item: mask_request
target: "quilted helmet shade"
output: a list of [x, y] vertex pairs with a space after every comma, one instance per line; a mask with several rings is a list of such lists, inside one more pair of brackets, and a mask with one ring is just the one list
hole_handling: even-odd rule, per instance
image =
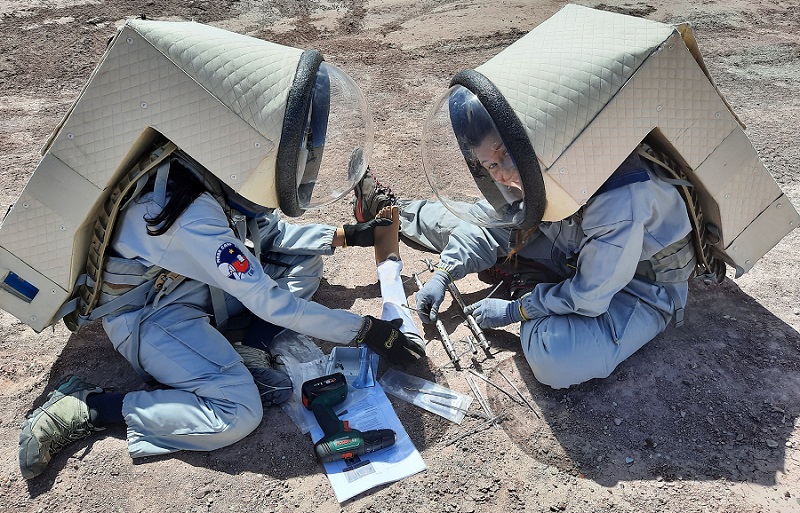
[[[249, 212], [278, 207], [288, 216], [298, 217], [306, 210], [321, 207], [345, 196], [364, 174], [372, 150], [372, 118], [361, 90], [345, 72], [330, 64], [315, 50], [301, 50], [197, 23], [142, 20], [131, 20], [120, 30], [74, 108], [81, 111], [89, 97], [105, 96], [105, 104], [114, 101], [110, 112], [98, 113], [113, 118], [109, 121], [117, 126], [109, 148], [124, 147], [125, 152], [136, 146], [142, 133], [151, 130], [170, 140], [226, 186], [236, 205]], [[77, 147], [79, 139], [64, 140], [57, 133], [55, 142]], [[125, 154], [108, 155], [116, 168]], [[86, 119], [73, 116], [67, 123]], [[78, 162], [75, 169], [83, 169], [86, 163]]]
[[[642, 63], [676, 31], [673, 26], [573, 5], [569, 5], [481, 66], [455, 74], [449, 89], [436, 102], [427, 119], [423, 139], [423, 163], [428, 180], [440, 200], [458, 217], [482, 226], [513, 226], [524, 229], [536, 226], [539, 222], [560, 220], [576, 212], [591, 196], [642, 139], [631, 144], [589, 148], [582, 154], [588, 167], [555, 166], [559, 158], [633, 75]], [[492, 121], [485, 138], [496, 155], [488, 159], [476, 159], [476, 142], [467, 144], [461, 119], [465, 111], [482, 112]], [[517, 184], [512, 186], [500, 182], [479, 160], [495, 166], [504, 158], [516, 168]]]
[[347, 74], [329, 64], [315, 51], [304, 51], [193, 22], [130, 20], [118, 30], [80, 93], [43, 148], [42, 157], [17, 201], [5, 217], [0, 232], [0, 262], [7, 271], [5, 290], [0, 286], [0, 305], [38, 331], [51, 324], [70, 297], [85, 268], [94, 233], [93, 229], [107, 199], [166, 139], [194, 164], [190, 167], [228, 194], [228, 201], [248, 214], [276, 208], [291, 216], [300, 216], [305, 210], [320, 207], [346, 195], [365, 173], [372, 146], [372, 119], [361, 91]]

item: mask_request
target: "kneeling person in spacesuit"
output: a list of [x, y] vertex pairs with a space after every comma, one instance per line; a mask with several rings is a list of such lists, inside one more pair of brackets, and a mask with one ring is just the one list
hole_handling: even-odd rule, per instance
[[[161, 387], [116, 395], [73, 376], [66, 380], [27, 419], [20, 434], [19, 461], [23, 477], [29, 479], [43, 473], [55, 453], [65, 445], [114, 424], [126, 424], [128, 449], [132, 457], [159, 455], [182, 450], [209, 451], [232, 444], [252, 432], [262, 420], [263, 407], [288, 399], [292, 385], [287, 375], [271, 367], [267, 351], [271, 337], [282, 328], [339, 344], [364, 344], [391, 362], [405, 366], [424, 356], [424, 345], [420, 339], [408, 339], [394, 322], [323, 306], [310, 300], [320, 284], [323, 255], [331, 255], [338, 246], [373, 246], [375, 227], [392, 222], [385, 219], [337, 227], [319, 224], [296, 225], [285, 222], [274, 209], [265, 208], [242, 191], [235, 190], [179, 149], [165, 159], [128, 201], [114, 228], [103, 277], [107, 282], [99, 309], [113, 302], [116, 295], [140, 284], [155, 272], [167, 276], [159, 291], [103, 313], [102, 324], [113, 345], [145, 379]], [[286, 162], [277, 161], [278, 187], [283, 183], [281, 210], [301, 212], [313, 206], [315, 184], [329, 201], [332, 180], [339, 179], [335, 189], [346, 195], [364, 173], [367, 165], [362, 150], [370, 142], [337, 138], [345, 143], [343, 148], [325, 148], [337, 165], [320, 166], [327, 127], [332, 74], [339, 85], [349, 78], [333, 67], [312, 58], [313, 93], [300, 99], [300, 120], [289, 120], [284, 127], [297, 128], [298, 141], [282, 136], [277, 154], [292, 157]], [[232, 345], [223, 333], [227, 320], [249, 312], [255, 320], [241, 347]], [[265, 180], [263, 187], [275, 187], [275, 181]], [[334, 158], [344, 154], [344, 166]]]
[[[696, 267], [690, 236], [691, 227], [683, 200], [674, 186], [664, 181], [639, 156], [636, 148], [578, 212], [555, 221], [541, 221], [541, 217], [559, 209], [558, 198], [545, 195], [541, 177], [521, 175], [516, 159], [536, 160], [534, 156], [511, 152], [504, 137], [477, 95], [459, 84], [450, 89], [440, 106], [449, 123], [439, 122], [436, 126], [450, 126], [471, 177], [454, 179], [458, 166], [443, 152], [442, 180], [432, 177], [431, 184], [454, 184], [454, 190], [437, 190], [440, 201], [399, 201], [369, 173], [354, 191], [356, 220], [369, 220], [373, 211], [393, 202], [400, 207], [401, 236], [439, 254], [437, 270], [416, 295], [416, 306], [423, 322], [435, 322], [450, 282], [490, 268], [508, 270], [507, 278], [522, 277], [511, 300], [488, 298], [466, 307], [482, 328], [497, 328], [519, 322], [522, 348], [537, 380], [554, 388], [563, 388], [592, 379], [607, 377], [619, 364], [662, 331], [673, 318], [680, 318], [687, 299], [689, 277]], [[473, 203], [466, 202], [464, 192], [474, 180], [480, 199]], [[429, 137], [425, 141], [441, 141], [444, 137]]]

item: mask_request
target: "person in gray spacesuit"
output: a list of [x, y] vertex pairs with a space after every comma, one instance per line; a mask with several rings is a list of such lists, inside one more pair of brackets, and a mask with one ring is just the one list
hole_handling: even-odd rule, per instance
[[[20, 440], [20, 465], [24, 477], [31, 478], [43, 472], [53, 453], [66, 443], [113, 424], [126, 423], [129, 453], [134, 457], [156, 455], [181, 450], [211, 450], [231, 444], [256, 429], [262, 418], [262, 405], [278, 404], [288, 398], [293, 385], [286, 374], [269, 366], [267, 356], [247, 367], [247, 356], [267, 347], [266, 333], [284, 328], [340, 344], [363, 342], [378, 353], [399, 364], [407, 364], [424, 355], [424, 347], [408, 340], [393, 322], [326, 307], [311, 301], [322, 276], [322, 255], [331, 255], [338, 246], [372, 246], [375, 228], [385, 219], [338, 227], [318, 224], [296, 225], [284, 222], [274, 211], [257, 219], [263, 253], [262, 264], [235, 234], [221, 205], [186, 168], [187, 163], [176, 157], [171, 162], [167, 205], [160, 207], [151, 188], [146, 190], [125, 209], [112, 243], [113, 254], [132, 268], [138, 265], [143, 270], [155, 264], [163, 268], [178, 271], [186, 278], [154, 307], [127, 308], [103, 317], [103, 325], [114, 347], [141, 373], [164, 387], [155, 390], [130, 392], [125, 394], [108, 393], [75, 377], [60, 386], [45, 405], [35, 411], [25, 423]], [[253, 348], [237, 346], [238, 352], [211, 320], [213, 311], [209, 284], [224, 291], [228, 315], [233, 317], [247, 310], [262, 321], [244, 337], [254, 341]], [[52, 425], [64, 418], [65, 397], [71, 397], [74, 425], [65, 432]]]
[[[242, 193], [169, 141], [155, 141], [150, 152], [151, 171], [135, 181], [136, 187], [119, 211], [103, 261], [102, 287], [98, 304], [82, 321], [100, 318], [112, 344], [155, 389], [112, 394], [75, 376], [69, 377], [23, 423], [19, 441], [19, 464], [24, 479], [40, 475], [60, 448], [113, 424], [126, 425], [129, 454], [134, 458], [188, 450], [209, 451], [232, 444], [252, 432], [261, 422], [264, 407], [287, 400], [293, 387], [288, 375], [275, 368], [266, 350], [276, 332], [285, 329], [338, 344], [364, 344], [390, 362], [407, 366], [425, 355], [424, 341], [400, 330], [402, 320], [384, 320], [324, 306], [310, 300], [320, 284], [323, 255], [331, 255], [338, 246], [374, 246], [375, 228], [393, 221], [382, 219], [336, 227], [320, 224], [293, 225], [282, 220], [276, 209], [259, 204], [251, 194], [269, 197], [270, 188], [276, 188], [282, 212], [297, 216], [310, 206], [318, 190], [323, 201], [331, 201], [330, 187], [346, 195], [364, 173], [372, 133], [352, 129], [352, 118], [337, 117], [350, 122], [348, 134], [325, 140], [337, 107], [331, 100], [346, 97], [331, 89], [349, 84], [347, 76], [311, 52], [303, 52], [292, 87], [305, 94], [289, 94], [282, 134], [263, 166], [275, 174], [260, 173], [262, 182]], [[223, 332], [242, 316], [253, 318], [241, 344], [233, 345]], [[353, 83], [350, 98], [361, 96]], [[275, 104], [283, 117], [283, 105]]]
[[[161, 298], [156, 307], [127, 308], [103, 318], [103, 325], [115, 348], [139, 370], [164, 388], [120, 394], [108, 393], [75, 377], [58, 387], [48, 402], [27, 419], [20, 438], [20, 466], [25, 479], [43, 473], [52, 454], [69, 442], [113, 424], [126, 423], [129, 453], [134, 457], [163, 454], [180, 450], [212, 450], [234, 443], [254, 430], [261, 421], [263, 406], [285, 401], [293, 386], [286, 373], [269, 367], [266, 357], [246, 368], [247, 356], [260, 349], [237, 346], [239, 353], [211, 321], [213, 310], [208, 284], [223, 290], [229, 316], [248, 311], [262, 321], [244, 338], [255, 340], [254, 347], [264, 349], [266, 332], [284, 328], [340, 344], [363, 343], [395, 363], [407, 364], [424, 355], [424, 347], [410, 340], [392, 322], [326, 307], [311, 301], [322, 276], [322, 255], [329, 255], [342, 246], [372, 246], [376, 221], [338, 227], [318, 224], [296, 225], [284, 222], [274, 212], [257, 219], [263, 251], [262, 264], [234, 233], [221, 206], [186, 169], [181, 159], [172, 159], [167, 206], [159, 207], [152, 190], [144, 192], [126, 208], [111, 245], [116, 257], [145, 269], [153, 264], [178, 271], [186, 278], [168, 295]], [[71, 430], [57, 429], [67, 405], [73, 413]]]
[[[578, 212], [559, 221], [538, 223], [519, 229], [530, 210], [539, 208], [551, 199], [527, 194], [514, 157], [478, 97], [463, 86], [455, 86], [449, 94], [449, 119], [470, 172], [485, 198], [468, 206], [425, 200], [396, 200], [390, 190], [369, 173], [355, 190], [355, 215], [360, 222], [370, 219], [373, 210], [395, 202], [401, 209], [401, 236], [439, 254], [435, 272], [416, 296], [416, 307], [423, 322], [435, 322], [450, 282], [490, 268], [498, 270], [515, 290], [511, 300], [488, 298], [467, 307], [482, 328], [497, 328], [519, 322], [522, 348], [537, 380], [554, 388], [563, 388], [595, 378], [607, 377], [617, 365], [665, 329], [672, 319], [680, 320], [687, 299], [688, 280], [695, 267], [688, 215], [683, 200], [673, 185], [664, 182], [635, 149]], [[466, 182], [453, 180], [464, 190]]]

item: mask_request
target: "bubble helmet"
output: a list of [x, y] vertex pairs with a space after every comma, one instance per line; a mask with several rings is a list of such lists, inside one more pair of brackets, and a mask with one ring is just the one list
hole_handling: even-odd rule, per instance
[[757, 260], [800, 224], [800, 215], [765, 167], [745, 133], [743, 125], [714, 84], [689, 23], [671, 24], [569, 4], [480, 66], [457, 73], [429, 113], [423, 129], [422, 161], [426, 176], [437, 197], [454, 215], [479, 226], [510, 226], [528, 230], [543, 221], [560, 221], [574, 214], [594, 196], [633, 151], [639, 149], [644, 162], [672, 178], [684, 198], [692, 225], [697, 252], [709, 264], [714, 258], [734, 267], [737, 277], [751, 269]]
[[[0, 226], [0, 307], [38, 331], [58, 320], [59, 310], [67, 303], [87, 269], [87, 256], [98, 251], [98, 220], [116, 218], [107, 202], [118, 202], [122, 184], [139, 183], [148, 177], [130, 178], [157, 154], [183, 156], [212, 186], [223, 191], [228, 203], [246, 215], [278, 209], [291, 218], [322, 207], [347, 195], [364, 174], [372, 151], [373, 123], [365, 98], [356, 83], [344, 71], [325, 61], [318, 51], [290, 47], [199, 23], [134, 19], [126, 22], [117, 32], [79, 94], [42, 149], [42, 158]], [[103, 241], [112, 228], [101, 228]]]

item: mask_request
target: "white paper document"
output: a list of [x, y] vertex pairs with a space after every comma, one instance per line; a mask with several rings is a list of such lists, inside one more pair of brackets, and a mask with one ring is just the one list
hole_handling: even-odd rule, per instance
[[[374, 387], [358, 390], [348, 387], [348, 397], [344, 402], [335, 406], [334, 410], [342, 421], [348, 421], [351, 428], [363, 431], [378, 429], [391, 429], [395, 431], [397, 439], [394, 445], [378, 451], [349, 459], [323, 464], [337, 499], [340, 503], [376, 486], [405, 478], [426, 469], [426, 465], [405, 431], [383, 389], [377, 383]], [[315, 442], [323, 437], [322, 429], [315, 424], [309, 432]]]

